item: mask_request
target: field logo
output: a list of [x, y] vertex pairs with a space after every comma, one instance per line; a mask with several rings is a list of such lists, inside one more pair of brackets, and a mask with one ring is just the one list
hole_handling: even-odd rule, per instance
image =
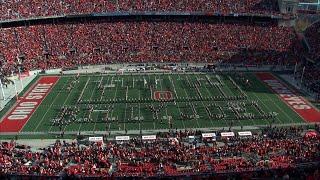
[[22, 97], [20, 100], [12, 109], [2, 120], [0, 123], [0, 133], [5, 132], [19, 132], [27, 122], [30, 118], [36, 109], [41, 103], [45, 98], [59, 78], [60, 77], [42, 77], [29, 91], [26, 95], [27, 96]]
[[267, 84], [270, 89], [277, 94], [278, 94], [281, 99], [306, 121], [309, 122], [320, 122], [320, 112], [315, 108], [306, 100], [301, 96], [298, 96], [296, 92], [287, 87], [286, 85], [269, 73], [256, 73], [257, 77], [261, 80], [266, 84]]
[[154, 100], [155, 100], [162, 101], [160, 100], [168, 101], [172, 100], [172, 92], [170, 91], [155, 91], [154, 94]]

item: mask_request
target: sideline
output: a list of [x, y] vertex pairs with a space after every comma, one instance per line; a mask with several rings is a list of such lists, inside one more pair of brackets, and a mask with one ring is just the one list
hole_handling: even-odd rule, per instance
[[307, 122], [311, 123], [320, 122], [320, 112], [309, 102], [303, 97], [298, 95], [298, 94], [295, 90], [290, 88], [290, 87], [270, 73], [256, 73], [256, 76], [266, 84], [273, 92], [277, 94], [280, 99], [284, 102], [293, 110], [303, 119]]

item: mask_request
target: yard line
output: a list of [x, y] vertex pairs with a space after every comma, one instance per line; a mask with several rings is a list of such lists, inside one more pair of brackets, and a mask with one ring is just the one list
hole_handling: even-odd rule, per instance
[[224, 85], [223, 81], [221, 79], [220, 75], [216, 74], [215, 77], [216, 77], [218, 82], [221, 86]]
[[[270, 108], [261, 100], [260, 99], [256, 94], [257, 93], [253, 92], [252, 93], [256, 98], [257, 99], [261, 102], [266, 109], [268, 109], [269, 112], [272, 112]], [[277, 115], [276, 118], [278, 121], [279, 122], [281, 123], [281, 121], [278, 117]], [[266, 121], [268, 122], [267, 119]]]
[[[70, 92], [67, 97], [63, 103], [62, 107], [66, 104], [67, 100], [68, 100], [71, 93], [71, 92]], [[84, 90], [87, 86], [87, 83], [88, 85], [91, 78], [89, 77], [84, 88]], [[65, 125], [63, 129], [63, 131], [64, 133], [68, 125]], [[72, 91], [74, 89], [70, 90]], [[91, 100], [91, 99], [92, 98], [88, 99]], [[80, 123], [80, 125], [81, 125], [81, 124]]]
[[[94, 86], [94, 88], [89, 99], [89, 101], [91, 101], [94, 93], [95, 93], [97, 86]], [[102, 76], [99, 84], [101, 84], [103, 80], [104, 77]], [[94, 124], [93, 133], [95, 130], [96, 122], [94, 122]], [[83, 123], [81, 123], [79, 129], [80, 131]]]
[[[156, 76], [155, 77], [155, 82], [157, 82], [156, 77], [158, 77], [159, 79], [158, 78], [160, 85], [160, 91], [162, 91], [162, 85], [161, 76], [160, 78], [159, 74]], [[154, 129], [156, 129], [155, 125], [155, 121], [154, 124]], [[157, 83], [156, 84], [157, 86]], [[160, 118], [161, 118], [161, 117], [160, 116]]]
[[[113, 100], [117, 99], [116, 98], [118, 87], [117, 83], [116, 85], [115, 83], [116, 89], [114, 95], [114, 96]], [[118, 76], [118, 80], [119, 82], [119, 78]]]
[[128, 99], [128, 86], [126, 86], [126, 91], [125, 96], [126, 102]]
[[102, 76], [99, 82], [98, 86], [95, 86], [94, 86], [93, 90], [89, 99], [90, 102], [92, 98], [92, 97], [95, 92], [97, 88], [98, 87], [100, 87], [102, 83], [104, 77]]
[[[126, 101], [125, 105], [126, 103], [125, 107], [124, 120], [123, 118], [124, 123], [124, 125], [127, 119], [128, 119], [127, 116], [127, 109], [128, 103]], [[128, 90], [128, 85], [127, 88]]]
[[[176, 106], [179, 111], [180, 115], [182, 112], [178, 104], [177, 103], [176, 101]], [[185, 130], [186, 128], [186, 127], [184, 123], [184, 120], [181, 120], [184, 127]], [[173, 81], [172, 82], [174, 85]], [[179, 76], [179, 78], [180, 78], [180, 77]], [[173, 119], [172, 120], [173, 122]]]
[[123, 78], [122, 76], [122, 88], [124, 84]]
[[230, 94], [230, 96], [236, 96], [233, 92], [232, 90], [231, 92], [231, 90], [227, 84], [228, 83], [224, 83], [226, 88], [225, 88]]
[[[198, 96], [200, 99], [202, 96], [202, 95], [197, 85], [198, 84], [195, 84], [195, 88]], [[191, 85], [191, 83], [188, 77], [188, 75], [186, 75], [186, 79], [187, 79], [189, 85]]]
[[128, 103], [126, 103], [126, 108], [124, 110], [124, 119], [123, 126], [125, 127], [126, 122], [128, 118], [127, 117], [127, 113]]
[[[88, 116], [89, 113], [87, 112], [88, 113], [84, 113], [82, 117], [83, 120], [86, 116]], [[77, 132], [80, 132], [82, 124], [82, 122], [79, 127]], [[64, 131], [66, 127], [65, 125], [64, 129]]]
[[[160, 91], [162, 91], [162, 81], [160, 81], [160, 89], [161, 87]], [[177, 107], [180, 113], [181, 113], [179, 106], [177, 104]], [[185, 129], [185, 127], [186, 127], [183, 121], [182, 122], [182, 123]], [[159, 80], [160, 78], [158, 74]], [[173, 121], [173, 119], [170, 120]], [[168, 113], [167, 116], [168, 118]]]
[[294, 123], [294, 121], [292, 121], [292, 117], [291, 117], [284, 111], [283, 111], [281, 107], [278, 107], [280, 106], [276, 103], [274, 101], [271, 97], [268, 96], [272, 103], [283, 113], [285, 114], [283, 115], [286, 115], [291, 122], [292, 123]]
[[[105, 89], [105, 85], [103, 85], [103, 89], [101, 95], [100, 100], [101, 102], [104, 96], [104, 94], [106, 87]], [[107, 86], [109, 81], [109, 80], [111, 76], [112, 75], [108, 75], [107, 82]]]
[[[207, 75], [206, 74], [207, 81], [208, 81], [210, 86], [216, 88], [217, 88], [216, 85], [215, 87], [211, 81], [210, 77]], [[219, 119], [216, 121], [223, 121], [221, 122], [225, 124], [225, 126], [228, 126], [228, 124], [226, 120], [224, 119]], [[207, 87], [208, 86], [203, 87], [207, 90], [209, 96], [210, 95], [212, 98], [212, 94]], [[226, 113], [222, 111], [222, 108], [217, 110], [219, 110], [219, 112], [220, 112], [226, 116]], [[213, 122], [213, 121], [210, 117], [209, 115], [209, 118], [212, 125], [212, 127], [214, 127]], [[205, 105], [202, 101], [202, 105], [204, 106], [205, 109]], [[210, 112], [210, 107], [209, 110]], [[218, 91], [219, 93], [219, 90]]]
[[133, 84], [133, 89], [135, 84], [135, 82], [134, 84], [135, 80], [133, 75], [132, 78], [133, 76], [133, 82], [132, 80]]
[[[207, 80], [210, 86], [210, 87], [215, 88], [215, 87], [211, 81], [211, 80], [207, 74], [206, 76]], [[207, 90], [209, 97], [213, 97], [212, 93], [208, 90], [209, 89], [205, 86], [206, 91]]]
[[111, 79], [110, 86], [114, 83], [113, 82], [114, 77], [113, 75]]
[[[165, 109], [165, 113], [168, 121], [169, 130], [170, 129], [169, 118], [168, 112], [168, 108], [166, 105]], [[171, 81], [170, 74], [169, 76], [168, 74], [168, 78], [171, 83]], [[174, 91], [175, 91], [175, 90], [174, 89]], [[176, 93], [175, 92], [175, 94], [176, 94]]]
[[[184, 91], [187, 97], [189, 98], [189, 96], [185, 88], [184, 87]], [[199, 129], [200, 127], [198, 120], [198, 119], [195, 118], [195, 119], [197, 123]], [[187, 75], [188, 74], [184, 75], [187, 76]], [[190, 101], [189, 103], [191, 103]], [[196, 113], [195, 111], [194, 113]], [[179, 76], [180, 78], [180, 75]], [[194, 107], [194, 106], [193, 105], [193, 107]]]
[[110, 132], [111, 124], [109, 121], [108, 126], [108, 132]]
[[[227, 84], [228, 83], [224, 83], [224, 84], [226, 88], [225, 88], [230, 94], [230, 96], [236, 96], [231, 90]], [[238, 123], [239, 122], [241, 126], [243, 126], [240, 119], [239, 121], [238, 119]], [[253, 120], [251, 120], [253, 124], [255, 124]], [[227, 76], [231, 78], [229, 75]]]
[[[224, 96], [224, 97], [226, 96], [222, 93], [224, 92], [221, 92], [219, 88], [217, 83], [212, 82], [212, 79], [210, 78], [211, 76], [206, 75], [207, 79], [208, 80], [210, 85], [212, 86], [210, 87], [217, 89], [217, 91], [219, 94], [220, 95]], [[213, 92], [209, 91], [208, 91], [211, 96], [212, 97], [216, 95], [217, 94], [213, 94]]]
[[100, 79], [98, 87], [101, 87], [103, 80], [104, 77], [102, 75], [101, 81]]
[[[53, 105], [57, 98], [60, 94], [62, 91], [60, 90], [50, 105], [48, 109], [47, 107], [45, 114], [44, 114], [34, 130], [33, 131], [33, 132], [37, 132], [36, 131], [42, 122], [44, 118], [49, 111], [50, 110], [51, 110], [52, 105]], [[65, 83], [63, 86], [63, 90], [67, 84], [68, 86], [68, 83]], [[49, 129], [48, 133], [52, 127], [51, 125]], [[67, 82], [69, 82], [70, 77], [69, 77]], [[71, 93], [70, 91], [69, 95]]]
[[[114, 107], [110, 113], [110, 118], [112, 119], [114, 114], [115, 108], [113, 103], [113, 107]], [[119, 86], [115, 85], [116, 87], [116, 89], [113, 100], [115, 100], [118, 87]], [[118, 120], [118, 116], [117, 118], [114, 119], [117, 120]], [[119, 78], [118, 76], [118, 80], [119, 82]]]
[[[94, 124], [93, 132], [94, 134], [96, 130], [96, 126], [99, 116], [99, 115], [98, 113], [96, 120], [93, 119], [93, 115], [92, 117]], [[102, 112], [97, 112], [100, 113]], [[101, 106], [100, 104], [99, 106]]]
[[168, 76], [169, 78], [169, 80], [173, 87], [174, 92], [177, 99], [178, 99], [178, 97], [176, 89], [172, 79], [170, 75]]
[[85, 85], [81, 92], [79, 97], [77, 101], [78, 103], [82, 97], [85, 90], [89, 82], [90, 78], [89, 76], [88, 80], [87, 80]]
[[[141, 118], [141, 106], [140, 101], [138, 103], [139, 112], [138, 110], [138, 114], [139, 126], [139, 132], [141, 129], [141, 124], [140, 126]], [[140, 100], [141, 96], [140, 91], [139, 89], [139, 100]]]
[[[225, 84], [226, 88], [225, 88], [230, 94], [231, 95], [235, 96], [235, 95], [231, 90], [227, 84], [228, 83], [222, 83]], [[253, 119], [252, 121], [251, 119], [253, 126], [255, 124]], [[239, 125], [242, 125], [241, 120], [237, 121], [241, 124]], [[228, 74], [228, 78], [232, 78], [229, 76]], [[220, 80], [221, 80], [221, 79], [220, 78]], [[261, 101], [261, 100], [260, 99], [260, 101]]]
[[[228, 75], [228, 79], [232, 82], [231, 83], [235, 85], [238, 92], [239, 90], [241, 96], [242, 95], [244, 94], [246, 97], [246, 95], [241, 88], [234, 80], [231, 76]], [[230, 87], [229, 89], [231, 90]]]
[[153, 93], [151, 85], [152, 85], [151, 82], [150, 74], [148, 74], [149, 81], [150, 87], [149, 85], [150, 89], [149, 87], [151, 97], [150, 95], [151, 100], [153, 100]]
[[[264, 94], [261, 94], [266, 97], [268, 97], [266, 99], [270, 100], [277, 108], [278, 109], [286, 116], [288, 117], [288, 119], [292, 122], [290, 123], [294, 123], [294, 121], [292, 121], [292, 119], [286, 112], [282, 110], [283, 109], [276, 104], [278, 103], [275, 103], [273, 99], [270, 97]], [[267, 87], [270, 92], [269, 87], [266, 86], [266, 84], [263, 84], [263, 85], [266, 89]], [[279, 118], [280, 123], [285, 123], [283, 122], [282, 122]], [[279, 98], [278, 96], [277, 98]]]
[[214, 84], [213, 84], [215, 88], [217, 88], [219, 93], [224, 97], [228, 97], [227, 96], [221, 87], [224, 85], [224, 84], [221, 79], [219, 75], [216, 74], [214, 77], [217, 79], [218, 83]]
[[[209, 119], [212, 126], [213, 128], [214, 126], [212, 120], [210, 116], [207, 111], [206, 111], [208, 115], [208, 119]], [[206, 109], [205, 105], [203, 101], [201, 101], [203, 108]], [[205, 88], [209, 94], [210, 95], [209, 91], [205, 85]], [[198, 76], [197, 75], [197, 77], [198, 77]]]
[[[168, 122], [168, 126], [169, 126], [168, 128], [170, 129], [169, 118], [168, 112], [168, 108], [166, 107], [165, 106], [165, 111]], [[171, 123], [172, 123], [172, 122], [171, 121]]]
[[[255, 99], [249, 98], [252, 100], [256, 100], [260, 101], [262, 105], [268, 109], [270, 111], [269, 107], [265, 105], [263, 101], [261, 100], [262, 99], [257, 96], [257, 94], [256, 96], [254, 92], [251, 93], [255, 96]], [[250, 120], [254, 123], [251, 125], [256, 125], [254, 121], [252, 120]], [[232, 92], [231, 91], [227, 85], [228, 89], [227, 87], [228, 91]], [[260, 111], [259, 114], [261, 114]], [[264, 119], [265, 121], [267, 120], [265, 119]], [[276, 118], [278, 118], [277, 116]]]
[[[42, 117], [40, 121], [37, 125], [35, 129], [34, 128], [34, 133], [36, 131], [42, 122], [44, 118], [49, 111], [56, 100], [58, 96], [59, 96], [62, 91], [60, 90], [58, 94], [54, 99], [50, 105], [49, 108], [48, 107], [45, 113]], [[66, 83], [63, 85], [63, 90], [67, 84], [68, 86], [68, 83]], [[52, 127], [51, 125], [48, 131], [49, 133]], [[69, 79], [68, 77], [68, 82], [69, 82], [70, 77]], [[67, 95], [69, 96], [71, 92]]]

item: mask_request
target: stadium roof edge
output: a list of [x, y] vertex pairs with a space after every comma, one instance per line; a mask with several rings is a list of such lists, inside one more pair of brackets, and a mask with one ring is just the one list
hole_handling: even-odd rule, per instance
[[206, 18], [222, 18], [220, 17], [229, 18], [251, 18], [258, 18], [263, 19], [278, 20], [283, 19], [283, 16], [267, 15], [269, 16], [259, 14], [255, 15], [251, 14], [231, 14], [225, 15], [217, 13], [209, 13], [199, 12], [187, 13], [165, 12], [131, 12], [133, 13], [125, 12], [119, 12], [115, 13], [98, 13], [86, 14], [72, 15], [50, 16], [42, 17], [26, 18], [14, 20], [10, 20], [0, 21], [0, 28], [16, 27], [23, 26], [41, 24], [49, 24], [48, 21], [56, 22], [71, 21], [86, 19], [110, 18], [120, 18], [124, 19], [126, 18], [143, 17], [149, 18], [153, 17], [157, 18], [166, 17], [177, 17], [185, 18], [189, 17]]
[[40, 16], [28, 18], [23, 18], [7, 20], [1, 20], [0, 23], [11, 22], [24, 21], [31, 20], [44, 19], [48, 19], [66, 17], [78, 17], [99, 16], [129, 16], [134, 15], [132, 16], [138, 15], [140, 16], [151, 15], [174, 16], [175, 15], [183, 16], [184, 15], [188, 16], [193, 15], [199, 15], [204, 16], [202, 15], [209, 16], [237, 16], [266, 17], [275, 18], [280, 19], [284, 17], [281, 15], [268, 15], [260, 14], [242, 13], [238, 13], [222, 14], [218, 12], [176, 12], [172, 11], [164, 12], [159, 12], [147, 11], [145, 12], [123, 12], [103, 13], [99, 13], [79, 14], [68, 14], [62, 15], [44, 16]]

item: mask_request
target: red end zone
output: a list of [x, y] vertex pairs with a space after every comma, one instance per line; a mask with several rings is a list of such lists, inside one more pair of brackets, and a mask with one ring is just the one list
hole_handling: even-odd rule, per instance
[[15, 105], [5, 117], [1, 120], [0, 125], [0, 133], [9, 132], [19, 132], [27, 122], [37, 108], [45, 98], [59, 78], [60, 77], [53, 76], [48, 77], [50, 76], [46, 77], [41, 77], [29, 90]]
[[270, 89], [272, 89], [273, 92], [277, 93], [282, 100], [306, 121], [309, 122], [320, 122], [320, 112], [309, 103], [306, 99], [302, 97], [297, 95], [297, 92], [289, 88], [289, 87], [279, 80], [276, 77], [269, 73], [256, 73], [257, 77], [261, 80], [266, 84], [267, 84]]

